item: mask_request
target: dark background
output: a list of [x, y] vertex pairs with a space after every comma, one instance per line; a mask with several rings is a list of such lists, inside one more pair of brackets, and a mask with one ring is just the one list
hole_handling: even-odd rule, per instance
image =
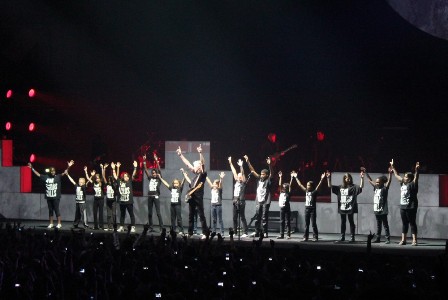
[[[424, 172], [446, 173], [446, 101], [448, 94], [448, 42], [419, 30], [403, 19], [384, 1], [128, 1], [120, 0], [88, 1], [0, 0], [0, 73], [2, 137], [15, 139], [15, 164], [26, 164], [30, 153], [37, 153], [37, 166], [55, 165], [62, 169], [66, 160], [75, 159], [79, 168], [103, 161], [122, 161], [127, 168], [143, 152], [157, 151], [163, 154], [163, 141], [168, 140], [208, 140], [212, 142], [212, 169], [227, 168], [227, 156], [240, 157], [247, 152], [258, 169], [264, 157], [276, 149], [267, 144], [267, 133], [277, 133], [279, 151], [295, 143], [299, 147], [284, 155], [280, 167], [284, 170], [311, 168], [313, 176], [325, 170], [357, 171], [362, 163], [371, 171], [385, 172], [390, 159], [394, 158], [400, 171], [410, 171], [417, 160], [422, 162]], [[37, 122], [37, 131], [31, 134], [25, 131], [29, 121]], [[36, 88], [39, 94], [30, 101], [26, 94], [30, 87]], [[13, 119], [14, 130], [6, 133], [3, 123]], [[13, 100], [5, 100], [5, 91], [11, 87], [14, 91]], [[326, 133], [323, 143], [316, 140], [317, 130]]]

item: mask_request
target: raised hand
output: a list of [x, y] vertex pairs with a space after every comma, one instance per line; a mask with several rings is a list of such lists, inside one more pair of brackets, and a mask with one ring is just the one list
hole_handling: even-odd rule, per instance
[[278, 175], [281, 179], [282, 175], [282, 172], [280, 171], [278, 173]]
[[296, 178], [297, 176], [297, 172], [296, 171], [292, 171], [290, 175], [292, 176], [290, 177]]
[[390, 165], [393, 169], [394, 165], [394, 161], [395, 160], [391, 159], [390, 164]]
[[243, 156], [243, 157], [247, 163], [249, 161], [249, 157], [246, 155]]
[[226, 173], [222, 172], [219, 174], [219, 176], [221, 179], [224, 178], [225, 174]]
[[243, 166], [243, 162], [240, 158], [237, 162], [238, 166], [242, 167]]
[[154, 160], [158, 161], [158, 157], [156, 153], [153, 153]]
[[87, 171], [87, 166], [83, 166], [85, 167], [83, 168], [86, 173]]
[[327, 178], [331, 177], [331, 172], [327, 170], [326, 173], [325, 173]]
[[270, 165], [271, 163], [271, 159], [269, 156], [266, 160], [267, 164]]
[[121, 164], [122, 163], [118, 162], [116, 164], [117, 168], [120, 168]]
[[389, 167], [388, 170], [389, 173], [393, 173], [393, 168], [391, 167]]
[[100, 164], [100, 168], [103, 169], [104, 169], [104, 168], [103, 164]]
[[114, 171], [115, 170], [115, 166], [116, 166], [114, 162], [111, 162], [111, 167]]
[[182, 168], [180, 168], [180, 171], [183, 173], [185, 173], [185, 170]]
[[105, 163], [104, 165], [104, 169], [105, 169], [110, 165], [106, 163]]
[[134, 160], [133, 165], [134, 168], [137, 168], [138, 164], [137, 161]]
[[182, 151], [179, 145], [178, 148], [176, 151], [177, 155], [180, 156], [182, 155]]
[[228, 158], [228, 162], [231, 163], [232, 161], [232, 159], [230, 155]]
[[68, 163], [67, 161], [68, 167], [72, 167], [70, 166], [74, 165], [74, 161], [72, 160], [71, 159]]
[[417, 171], [420, 167], [420, 166], [419, 162], [417, 162], [415, 168]]
[[34, 168], [33, 167], [31, 163], [29, 163], [27, 164], [30, 169]]
[[197, 148], [198, 153], [202, 153], [202, 148], [200, 143], [199, 146]]
[[91, 171], [91, 176], [94, 176], [96, 173], [96, 171], [94, 170]]
[[146, 161], [146, 155], [145, 153], [142, 157], [143, 161]]
[[364, 167], [362, 167], [360, 168], [361, 172], [366, 172], [366, 168]]
[[326, 173], [324, 172], [321, 176], [321, 180], [322, 180], [326, 177]]

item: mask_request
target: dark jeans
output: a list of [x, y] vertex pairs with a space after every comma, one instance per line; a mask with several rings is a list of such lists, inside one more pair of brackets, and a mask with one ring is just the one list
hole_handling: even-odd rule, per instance
[[[103, 216], [104, 202], [104, 198], [102, 197], [94, 197], [93, 206], [94, 224], [94, 228], [98, 228], [98, 218], [99, 220], [99, 228], [103, 228], [104, 224]], [[99, 214], [99, 219], [98, 217]]]
[[84, 203], [76, 203], [75, 218], [73, 224], [74, 226], [78, 226], [79, 222], [83, 219], [84, 225], [87, 225], [87, 221], [86, 204]]
[[291, 220], [291, 212], [290, 205], [288, 204], [284, 207], [280, 208], [280, 216], [281, 222], [280, 233], [283, 237], [285, 230], [285, 218], [286, 220], [286, 226], [287, 230], [286, 232], [288, 236], [290, 236], [291, 230], [291, 224], [290, 226]]
[[[309, 234], [309, 230], [310, 220], [311, 222], [314, 236], [317, 237], [318, 235], [318, 230], [316, 220], [317, 216], [316, 215], [316, 209], [314, 208], [306, 208], [305, 211], [305, 232], [304, 237], [307, 238], [308, 238]], [[345, 233], [345, 228], [344, 231]]]
[[346, 224], [347, 216], [348, 216], [349, 223], [350, 225], [350, 229], [351, 235], [355, 235], [355, 228], [354, 217], [354, 213], [350, 213], [352, 214], [341, 214], [341, 234], [344, 235], [345, 235], [346, 228]]
[[160, 198], [155, 196], [148, 196], [148, 224], [151, 228], [153, 225], [152, 217], [153, 211], [153, 207], [154, 205], [156, 209], [156, 213], [159, 221], [159, 226], [162, 227], [163, 227], [163, 223], [160, 211]]
[[385, 236], [388, 240], [390, 238], [390, 234], [387, 216], [387, 214], [376, 214], [375, 217], [376, 217], [377, 225], [377, 238], [379, 239], [381, 235], [382, 229], [383, 224], [384, 226], [385, 232]]
[[116, 199], [108, 199], [106, 200], [107, 218], [108, 228], [111, 229], [113, 229], [113, 225], [117, 224], [116, 223], [116, 210], [117, 202], [114, 200]]
[[402, 232], [403, 234], [407, 234], [409, 226], [410, 225], [412, 234], [417, 234], [417, 230], [416, 219], [417, 209], [401, 209], [400, 211], [402, 222]]
[[243, 226], [243, 228], [244, 234], [248, 234], [248, 228], [246, 219], [245, 214], [245, 208], [246, 204], [244, 200], [238, 200], [233, 203], [233, 224], [235, 232], [238, 228], [238, 215], [240, 218], [240, 220]]
[[194, 220], [194, 215], [197, 209], [201, 223], [202, 231], [203, 234], [207, 233], [208, 230], [204, 213], [203, 199], [201, 197], [200, 199], [196, 198], [191, 198], [188, 203], [189, 205], [189, 223], [188, 234], [191, 235], [193, 234]]
[[56, 198], [47, 198], [47, 203], [49, 211], [49, 217], [51, 217], [53, 216], [53, 212], [56, 216], [56, 217], [60, 217], [59, 205], [60, 199]]
[[213, 230], [211, 231], [216, 232], [218, 218], [220, 224], [221, 234], [224, 235], [224, 228], [222, 216], [222, 205], [213, 205], [212, 204], [211, 209], [212, 218]]
[[261, 234], [262, 233], [268, 233], [268, 214], [270, 206], [270, 204], [264, 203], [266, 202], [261, 203], [257, 201], [256, 208], [257, 219], [256, 224], [255, 223], [257, 233]]
[[124, 226], [124, 222], [126, 213], [126, 209], [128, 211], [131, 221], [131, 226], [134, 226], [135, 224], [135, 218], [133, 208], [133, 204], [120, 203], [120, 226]]
[[176, 218], [177, 220], [177, 225], [180, 229], [180, 232], [184, 233], [184, 229], [182, 224], [181, 205], [179, 204], [171, 204], [170, 210], [171, 218], [171, 229], [175, 231], [176, 229]]

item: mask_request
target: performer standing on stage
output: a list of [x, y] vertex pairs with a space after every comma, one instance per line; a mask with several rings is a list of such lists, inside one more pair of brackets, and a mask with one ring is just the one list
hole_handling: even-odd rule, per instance
[[[103, 231], [104, 227], [103, 213], [104, 207], [104, 202], [103, 179], [106, 184], [105, 177], [101, 178], [101, 175], [96, 173], [94, 169], [92, 172], [90, 178], [88, 175], [87, 167], [84, 167], [85, 174], [88, 181], [93, 184], [94, 196], [93, 206], [94, 224], [94, 230], [102, 229]], [[94, 179], [92, 182], [92, 176]], [[101, 167], [103, 169], [102, 164]]]
[[394, 170], [390, 167], [388, 170], [388, 177], [384, 176], [378, 177], [374, 182], [370, 176], [367, 172], [365, 168], [361, 168], [365, 173], [368, 179], [369, 183], [373, 186], [374, 190], [374, 213], [376, 218], [377, 224], [377, 236], [373, 243], [380, 243], [382, 227], [384, 226], [386, 239], [385, 244], [390, 244], [390, 233], [388, 221], [388, 192], [391, 182], [391, 174]]
[[218, 218], [220, 224], [221, 236], [224, 236], [224, 226], [222, 216], [222, 180], [226, 174], [222, 171], [219, 175], [220, 178], [213, 181], [213, 184], [208, 177], [206, 179], [211, 189], [211, 211], [212, 221], [213, 227], [212, 232], [216, 233]]
[[418, 190], [419, 168], [420, 168], [419, 162], [416, 163], [415, 168], [415, 175], [410, 172], [405, 173], [402, 178], [395, 169], [393, 159], [390, 163], [395, 176], [401, 184], [401, 192], [400, 203], [401, 207], [400, 211], [402, 222], [402, 238], [399, 245], [406, 245], [407, 233], [410, 224], [412, 237], [413, 239], [412, 246], [417, 246], [417, 230], [416, 217], [418, 205], [418, 200], [417, 196]]
[[[65, 173], [69, 179], [76, 188], [75, 195], [76, 205], [74, 223], [73, 221], [73, 226], [74, 228], [78, 228], [79, 222], [82, 220], [84, 224], [84, 228], [88, 228], [87, 218], [86, 203], [86, 179], [82, 177], [78, 178], [78, 183], [75, 182], [69, 174], [67, 169]], [[87, 169], [86, 167], [85, 170]]]
[[233, 196], [233, 226], [235, 232], [237, 232], [238, 226], [238, 216], [243, 226], [243, 230], [244, 234], [240, 237], [248, 237], [248, 228], [246, 219], [245, 214], [245, 207], [246, 205], [244, 195], [245, 197], [245, 191], [247, 180], [244, 173], [243, 162], [240, 158], [237, 163], [240, 168], [240, 173], [237, 173], [235, 168], [232, 163], [231, 157], [229, 157], [228, 160], [235, 180]]
[[184, 236], [184, 230], [182, 222], [181, 207], [181, 196], [185, 180], [186, 174], [182, 168], [181, 171], [184, 175], [184, 179], [180, 180], [176, 178], [173, 180], [171, 185], [161, 177], [161, 174], [158, 174], [159, 178], [164, 185], [168, 188], [171, 193], [171, 204], [170, 208], [171, 222], [171, 229], [176, 232], [176, 219], [177, 221], [177, 225], [180, 229], [179, 233]]
[[316, 188], [314, 188], [314, 181], [308, 181], [306, 187], [302, 185], [302, 184], [297, 176], [297, 174], [294, 170], [290, 175], [297, 180], [296, 181], [301, 189], [305, 192], [305, 232], [302, 241], [308, 241], [310, 220], [311, 220], [313, 231], [313, 242], [318, 241], [318, 229], [316, 221], [317, 217], [316, 208], [316, 200], [318, 193], [318, 191], [324, 178], [327, 176], [324, 172], [321, 176], [321, 178]]
[[362, 171], [360, 174], [360, 185], [358, 186], [354, 185], [352, 177], [349, 173], [344, 174], [343, 179], [342, 185], [338, 186], [331, 185], [331, 173], [327, 172], [328, 183], [328, 187], [331, 188], [332, 192], [337, 195], [338, 203], [338, 211], [341, 217], [341, 238], [335, 242], [340, 242], [345, 241], [345, 236], [347, 215], [350, 225], [350, 229], [351, 235], [350, 242], [355, 242], [355, 231], [354, 214], [358, 212], [357, 199], [357, 195], [361, 194], [364, 183], [364, 174]]
[[257, 173], [251, 164], [247, 155], [244, 156], [244, 157], [252, 174], [258, 179], [256, 198], [256, 209], [257, 219], [256, 228], [256, 232], [255, 236], [258, 237], [264, 234], [264, 237], [268, 237], [268, 214], [271, 202], [271, 179], [272, 173], [270, 157], [266, 161], [269, 167], [269, 171], [266, 169], [261, 170], [260, 174]]
[[157, 215], [159, 222], [160, 232], [162, 232], [163, 226], [163, 222], [160, 211], [160, 197], [161, 173], [159, 164], [157, 156], [154, 153], [154, 157], [156, 168], [151, 170], [151, 177], [148, 171], [146, 163], [146, 155], [143, 156], [143, 164], [145, 173], [149, 181], [148, 194], [148, 219], [149, 231], [152, 232], [154, 231], [153, 226], [152, 216], [153, 212], [153, 206], [155, 206]]
[[279, 177], [279, 192], [280, 192], [279, 196], [280, 220], [281, 218], [280, 235], [276, 239], [284, 239], [285, 225], [285, 220], [286, 218], [287, 235], [287, 239], [291, 238], [291, 219], [290, 196], [290, 189], [293, 177], [291, 175], [290, 183], [282, 183], [282, 173], [281, 171], [278, 173]]
[[[54, 167], [49, 167], [49, 175], [42, 175], [37, 171], [33, 167], [31, 163], [28, 163], [28, 167], [32, 170], [34, 174], [40, 178], [45, 183], [46, 187], [45, 198], [46, 198], [49, 211], [49, 224], [47, 228], [54, 228], [53, 219], [53, 215], [55, 214], [57, 218], [57, 228], [61, 228], [61, 217], [59, 209], [59, 204], [61, 196], [61, 177], [65, 175], [65, 171], [61, 174], [56, 174], [56, 171]], [[73, 159], [67, 163], [67, 171], [74, 163]]]
[[[107, 177], [106, 188], [106, 200], [107, 220], [108, 226], [106, 230], [113, 230], [114, 228], [114, 224], [116, 227], [116, 217], [117, 195], [117, 183], [113, 176], [109, 176]], [[106, 178], [105, 170], [108, 166], [108, 164], [103, 165], [105, 166], [101, 165], [103, 178]]]
[[201, 222], [202, 230], [202, 239], [205, 239], [208, 232], [208, 229], [204, 213], [204, 206], [203, 202], [204, 190], [204, 184], [207, 176], [207, 172], [205, 170], [205, 162], [204, 158], [202, 154], [202, 149], [200, 144], [197, 148], [199, 155], [199, 160], [193, 162], [193, 166], [183, 155], [180, 146], [177, 150], [177, 154], [184, 163], [196, 176], [191, 180], [189, 194], [191, 191], [191, 197], [188, 202], [189, 206], [189, 224], [188, 233], [190, 237], [193, 235], [193, 221], [195, 209], [198, 208], [199, 217]]
[[[132, 162], [134, 168], [131, 178], [127, 172], [123, 172], [118, 180], [118, 175], [121, 164], [119, 161], [116, 165], [112, 162], [111, 165], [114, 177], [117, 182], [118, 189], [119, 193], [120, 213], [120, 226], [117, 231], [121, 232], [124, 231], [124, 225], [126, 210], [128, 211], [131, 221], [131, 232], [133, 233], [136, 231], [135, 226], [135, 218], [133, 208], [133, 186], [132, 182], [135, 178], [137, 171], [137, 161]], [[117, 168], [115, 171], [115, 165]]]

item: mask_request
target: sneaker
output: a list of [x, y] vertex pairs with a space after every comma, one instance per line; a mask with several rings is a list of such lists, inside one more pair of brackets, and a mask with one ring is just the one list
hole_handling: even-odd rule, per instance
[[318, 240], [318, 238], [317, 237], [313, 237], [312, 241], [315, 242], [319, 241]]
[[380, 243], [380, 238], [376, 238], [378, 239], [376, 239], [371, 243]]
[[248, 234], [245, 234], [241, 235], [241, 238], [245, 238], [248, 237]]
[[285, 236], [281, 235], [276, 238], [277, 239], [284, 239], [284, 237]]
[[109, 230], [109, 228], [105, 228], [102, 230], [107, 231]]
[[206, 235], [205, 234], [201, 234], [201, 239], [206, 239]]
[[117, 232], [124, 232], [124, 227], [123, 226], [119, 226], [119, 229], [118, 227]]
[[385, 244], [390, 244], [390, 240], [388, 239], [386, 239]]
[[46, 227], [50, 229], [54, 227], [54, 225], [52, 224], [50, 224]]
[[254, 232], [249, 235], [251, 237], [255, 237], [256, 236], [256, 232]]
[[411, 245], [413, 246], [417, 246], [418, 245], [417, 241], [413, 241]]
[[89, 228], [89, 225], [88, 224], [84, 224], [84, 228]]
[[134, 233], [136, 232], [136, 230], [135, 226], [132, 226], [131, 229], [132, 230], [129, 232]]
[[303, 242], [307, 242], [308, 240], [308, 238], [307, 237], [303, 237], [301, 241]]
[[61, 224], [57, 224], [56, 228], [60, 229], [61, 227], [62, 229], [62, 225]]
[[406, 241], [403, 241], [403, 240], [399, 242], [398, 245], [406, 245]]
[[291, 239], [291, 236], [289, 235], [287, 235], [286, 239]]
[[264, 233], [264, 238], [268, 238], [268, 233]]

